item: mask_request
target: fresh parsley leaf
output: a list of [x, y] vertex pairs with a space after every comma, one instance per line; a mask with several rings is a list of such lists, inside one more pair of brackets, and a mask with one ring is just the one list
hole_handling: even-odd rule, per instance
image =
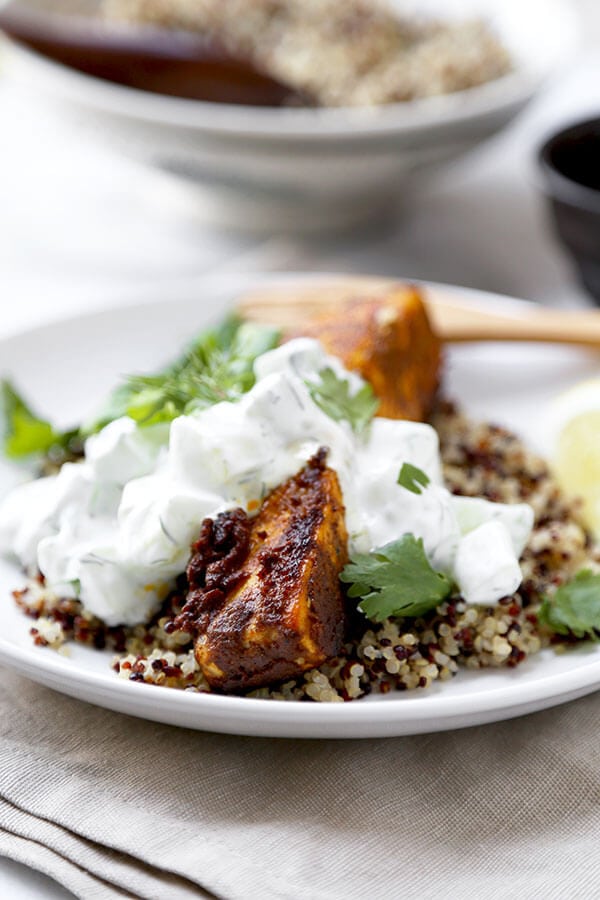
[[73, 432], [56, 432], [51, 424], [34, 413], [23, 398], [8, 380], [1, 380], [0, 385], [0, 403], [2, 410], [3, 434], [3, 449], [6, 456], [12, 459], [17, 459], [37, 454], [47, 454], [55, 448], [66, 448], [73, 436]]
[[573, 635], [578, 638], [600, 640], [600, 575], [584, 568], [572, 580], [559, 588], [551, 598], [545, 598], [538, 613], [539, 622], [560, 635]]
[[409, 463], [405, 462], [401, 468], [398, 476], [397, 483], [401, 486], [415, 494], [421, 494], [423, 489], [431, 482], [426, 473], [417, 467]]
[[336, 421], [347, 420], [355, 431], [359, 433], [365, 429], [375, 414], [379, 403], [370, 385], [366, 383], [355, 393], [351, 395], [350, 384], [348, 380], [339, 378], [331, 367], [326, 367], [319, 372], [319, 382], [306, 382], [313, 400], [326, 414]]
[[406, 533], [401, 539], [389, 543], [366, 554], [356, 554], [340, 573], [340, 581], [350, 585], [347, 596], [360, 599], [359, 607], [368, 618], [376, 622], [381, 622], [390, 617], [416, 617], [434, 609], [452, 593], [452, 583], [445, 575], [435, 572], [426, 557], [422, 539]]

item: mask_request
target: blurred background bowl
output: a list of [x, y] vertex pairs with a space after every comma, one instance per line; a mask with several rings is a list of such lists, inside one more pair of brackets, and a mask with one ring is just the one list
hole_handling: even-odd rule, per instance
[[210, 197], [215, 216], [220, 222], [253, 229], [323, 230], [349, 228], [386, 218], [409, 187], [418, 190], [418, 178], [469, 150], [508, 124], [573, 52], [577, 44], [577, 19], [567, 0], [421, 0], [417, 3], [398, 2], [399, 9], [444, 17], [480, 16], [490, 23], [513, 58], [514, 70], [508, 75], [478, 87], [444, 96], [366, 109], [264, 108], [213, 103], [152, 94], [93, 78], [56, 63], [6, 38], [7, 60], [14, 77], [44, 95], [47, 103], [74, 113], [114, 147], [181, 180], [189, 191], [200, 189], [204, 202]]
[[600, 118], [595, 118], [570, 125], [549, 137], [540, 149], [540, 161], [545, 183], [545, 187], [557, 234], [564, 244], [574, 260], [582, 283], [600, 305]]

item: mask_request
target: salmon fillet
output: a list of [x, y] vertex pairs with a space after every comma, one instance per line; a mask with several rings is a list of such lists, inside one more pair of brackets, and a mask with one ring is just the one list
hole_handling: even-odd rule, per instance
[[227, 692], [244, 690], [296, 676], [341, 652], [345, 625], [343, 596], [338, 576], [347, 561], [347, 537], [343, 502], [337, 474], [325, 464], [325, 451], [318, 452], [301, 471], [269, 494], [255, 519], [249, 519], [241, 508], [204, 522], [200, 540], [195, 545], [188, 570], [190, 592], [178, 625], [195, 634], [195, 656], [210, 686]]

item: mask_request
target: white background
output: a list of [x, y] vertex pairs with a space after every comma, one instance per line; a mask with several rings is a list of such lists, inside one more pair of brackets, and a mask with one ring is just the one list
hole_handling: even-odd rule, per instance
[[[584, 48], [568, 69], [557, 74], [545, 95], [504, 134], [437, 177], [391, 232], [362, 234], [342, 241], [299, 241], [286, 235], [268, 238], [215, 231], [203, 220], [202, 211], [180, 192], [102, 147], [92, 134], [51, 119], [35, 97], [26, 97], [0, 72], [0, 335], [80, 310], [117, 302], [131, 293], [142, 294], [145, 285], [165, 284], [165, 296], [176, 291], [177, 280], [195, 277], [222, 264], [238, 269], [308, 269], [365, 271], [450, 282], [533, 299], [553, 305], [580, 306], [592, 303], [576, 282], [571, 266], [551, 235], [537, 183], [535, 151], [544, 135], [557, 125], [588, 113], [600, 114], [600, 5], [597, 0], [572, 0], [584, 16]], [[70, 897], [48, 879], [0, 857], [0, 898]]]

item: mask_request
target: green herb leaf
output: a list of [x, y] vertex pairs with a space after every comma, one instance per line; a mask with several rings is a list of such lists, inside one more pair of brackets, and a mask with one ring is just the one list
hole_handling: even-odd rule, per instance
[[573, 634], [576, 638], [600, 639], [600, 575], [584, 568], [571, 581], [559, 588], [551, 598], [545, 598], [538, 613], [539, 622], [558, 634], [565, 635]]
[[255, 382], [253, 363], [258, 356], [277, 345], [280, 333], [274, 329], [243, 322], [235, 318], [229, 318], [221, 326], [204, 332], [181, 358], [164, 370], [154, 375], [132, 375], [113, 392], [106, 407], [97, 419], [83, 428], [86, 434], [93, 433], [120, 416], [128, 415], [142, 426], [171, 421], [178, 416], [202, 409], [224, 400], [235, 401], [252, 388]]
[[401, 486], [415, 494], [421, 494], [423, 489], [431, 482], [426, 473], [414, 465], [404, 462], [398, 476], [397, 483]]
[[359, 433], [365, 429], [375, 414], [379, 403], [370, 385], [366, 383], [356, 393], [351, 394], [349, 381], [338, 377], [332, 368], [327, 367], [319, 372], [319, 382], [305, 381], [314, 402], [329, 416], [336, 421], [347, 420], [355, 431]]
[[47, 421], [34, 414], [8, 381], [1, 382], [1, 397], [3, 410], [5, 455], [15, 459], [37, 453], [49, 456], [52, 462], [58, 464], [68, 458], [73, 446], [80, 453], [82, 440], [95, 433], [114, 420], [126, 415], [132, 417], [141, 427], [171, 421], [178, 415], [207, 407], [222, 400], [237, 400], [255, 384], [253, 364], [256, 357], [278, 345], [279, 332], [274, 329], [247, 323], [231, 317], [218, 327], [203, 332], [182, 357], [155, 375], [131, 375], [112, 392], [100, 414], [91, 421], [71, 431], [59, 432]]
[[425, 554], [423, 541], [410, 534], [406, 534], [401, 538], [365, 554], [356, 554], [340, 575], [340, 581], [352, 585], [348, 590], [348, 596], [354, 598], [361, 597], [359, 607], [368, 618], [376, 622], [381, 622], [390, 617], [408, 616], [415, 617], [434, 609], [452, 593], [452, 583], [446, 576], [433, 570]]
[[34, 413], [12, 384], [7, 380], [1, 380], [0, 385], [0, 401], [2, 410], [3, 432], [3, 449], [6, 456], [13, 459], [17, 459], [37, 454], [47, 454], [52, 448], [65, 446], [72, 436], [72, 432], [64, 433], [56, 432], [50, 423]]

